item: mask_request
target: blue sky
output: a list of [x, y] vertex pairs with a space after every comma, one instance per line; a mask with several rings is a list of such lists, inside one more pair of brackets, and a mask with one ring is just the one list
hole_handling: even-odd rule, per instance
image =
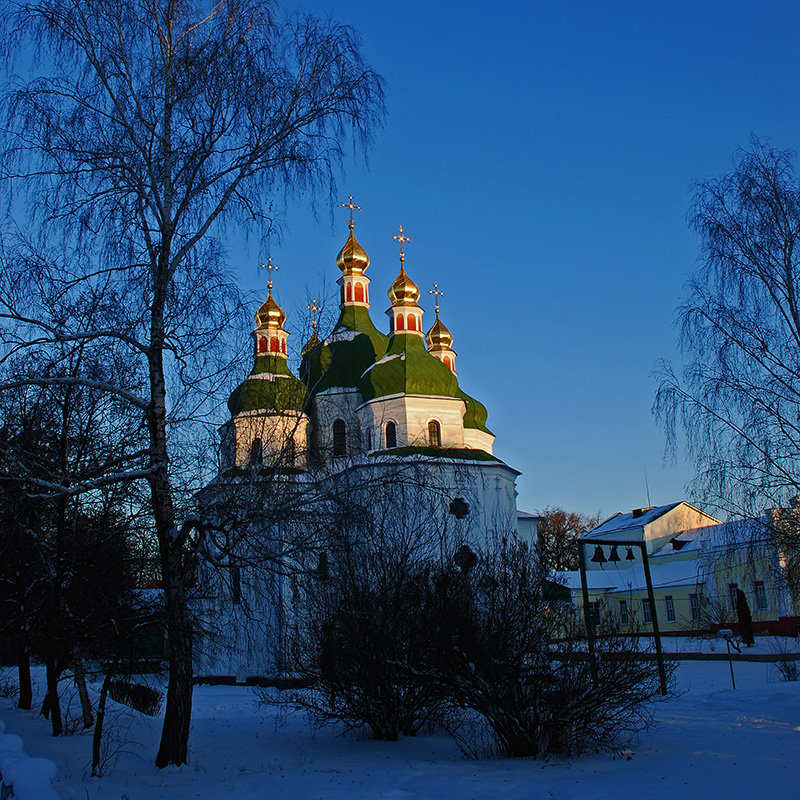
[[[731, 153], [755, 132], [783, 148], [797, 145], [800, 3], [454, 2], [352, 2], [292, 2], [288, 5], [331, 16], [360, 30], [366, 58], [387, 81], [388, 118], [366, 165], [350, 159], [340, 186], [341, 200], [350, 192], [363, 208], [357, 220], [357, 237], [369, 254], [373, 321], [385, 329], [386, 290], [397, 272], [397, 250], [391, 236], [400, 223], [410, 232], [406, 268], [425, 293], [435, 279], [443, 287], [442, 318], [454, 334], [460, 385], [487, 404], [496, 454], [523, 473], [518, 482], [520, 508], [531, 510], [553, 504], [581, 511], [607, 514], [645, 504], [645, 469], [653, 505], [681, 499], [692, 469], [685, 463], [663, 464], [664, 437], [649, 412], [656, 386], [652, 373], [660, 356], [676, 360], [674, 313], [697, 257], [697, 240], [685, 223], [693, 183], [729, 169]], [[325, 275], [330, 286], [339, 274], [333, 261], [347, 234], [346, 215], [322, 207], [316, 219], [304, 199], [286, 208], [283, 239], [271, 248], [279, 267], [276, 293], [293, 323]], [[255, 265], [267, 257], [250, 244], [229, 254], [247, 288], [266, 283]], [[433, 323], [432, 302], [427, 301], [426, 327]]]

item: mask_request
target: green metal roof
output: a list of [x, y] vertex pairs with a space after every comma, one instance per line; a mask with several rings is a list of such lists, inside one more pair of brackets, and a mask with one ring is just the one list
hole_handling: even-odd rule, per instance
[[359, 383], [359, 389], [364, 400], [368, 401], [376, 398], [399, 394], [412, 394], [451, 397], [461, 399], [457, 379], [453, 372], [444, 364], [426, 350], [422, 337], [412, 333], [396, 333], [391, 338], [385, 355], [371, 367], [365, 371]]
[[369, 457], [389, 456], [406, 457], [418, 455], [439, 458], [446, 458], [471, 461], [481, 461], [503, 463], [500, 459], [481, 450], [455, 447], [447, 448], [438, 448], [430, 446], [405, 446], [396, 448], [370, 452]]
[[[267, 410], [277, 412], [298, 411], [303, 409], [307, 388], [290, 372], [285, 358], [281, 358], [274, 355], [260, 355], [256, 359], [250, 376], [232, 392], [228, 401], [228, 407], [232, 416], [242, 412]], [[259, 375], [269, 375], [270, 377], [253, 377]]]
[[466, 410], [463, 420], [463, 424], [465, 428], [480, 430], [489, 434], [493, 435], [491, 431], [485, 425], [488, 416], [488, 412], [484, 405], [464, 392], [459, 387], [458, 396], [466, 403]]
[[301, 376], [312, 395], [331, 388], [357, 388], [362, 374], [385, 352], [390, 338], [376, 329], [371, 319], [368, 308], [361, 306], [344, 306], [333, 332], [327, 339], [304, 356], [301, 366]]

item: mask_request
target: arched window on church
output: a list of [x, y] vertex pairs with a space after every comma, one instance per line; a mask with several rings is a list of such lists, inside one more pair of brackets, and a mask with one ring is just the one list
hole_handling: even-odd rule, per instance
[[262, 440], [259, 438], [255, 438], [252, 443], [250, 453], [250, 465], [260, 465], [262, 462]]
[[345, 421], [338, 419], [333, 422], [333, 453], [334, 457], [342, 457], [346, 456], [346, 430]]
[[352, 288], [351, 284], [348, 283], [346, 286], [346, 301], [349, 302], [352, 300]]
[[268, 350], [268, 342], [266, 338], [260, 338], [258, 344], [258, 349], [259, 353], [266, 353]]
[[276, 353], [280, 351], [280, 345], [279, 340], [274, 336], [270, 341], [270, 348], [271, 352]]
[[366, 428], [366, 446], [368, 451], [372, 450], [372, 428]]
[[287, 354], [287, 350], [286, 341], [285, 339], [281, 341], [281, 349], [283, 354]]
[[397, 317], [397, 330], [400, 331], [404, 330], [405, 327], [404, 322], [404, 317], [401, 313]]
[[387, 423], [385, 431], [386, 441], [386, 448], [390, 449], [397, 447], [397, 441], [396, 424], [391, 421]]
[[355, 283], [355, 300], [358, 302], [364, 302], [364, 289], [362, 283]]
[[428, 424], [428, 439], [430, 447], [441, 447], [441, 430], [439, 422], [435, 420], [431, 420]]
[[408, 320], [408, 330], [417, 330], [416, 322], [416, 318], [412, 315], [409, 315]]

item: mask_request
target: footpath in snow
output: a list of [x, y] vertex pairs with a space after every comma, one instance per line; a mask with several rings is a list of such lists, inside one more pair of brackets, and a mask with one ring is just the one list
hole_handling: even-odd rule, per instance
[[258, 707], [252, 688], [200, 686], [195, 690], [190, 765], [181, 769], [157, 770], [153, 765], [161, 719], [121, 715], [112, 735], [118, 755], [113, 769], [101, 779], [87, 777], [91, 736], [81, 734], [55, 740], [48, 735], [48, 723], [32, 712], [15, 711], [12, 700], [1, 700], [0, 712], [9, 733], [21, 736], [29, 755], [53, 760], [59, 769], [53, 785], [64, 800], [214, 800], [234, 797], [238, 800], [353, 800], [383, 798], [390, 800], [542, 798], [613, 800], [656, 798], [750, 800], [754, 797], [793, 800], [800, 795], [800, 683], [775, 682], [770, 664], [735, 663], [737, 691], [731, 690], [727, 662], [681, 662], [677, 674], [681, 694], [656, 705], [656, 725], [630, 753], [592, 755], [565, 761], [502, 760], [466, 761], [447, 737], [425, 736], [390, 743], [342, 737], [330, 729], [315, 730], [301, 717]]

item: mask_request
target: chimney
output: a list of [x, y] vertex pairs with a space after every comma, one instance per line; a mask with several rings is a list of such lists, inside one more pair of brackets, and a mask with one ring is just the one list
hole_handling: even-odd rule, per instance
[[632, 514], [633, 518], [640, 518], [648, 511], [655, 507], [650, 507], [640, 508], [632, 510]]

